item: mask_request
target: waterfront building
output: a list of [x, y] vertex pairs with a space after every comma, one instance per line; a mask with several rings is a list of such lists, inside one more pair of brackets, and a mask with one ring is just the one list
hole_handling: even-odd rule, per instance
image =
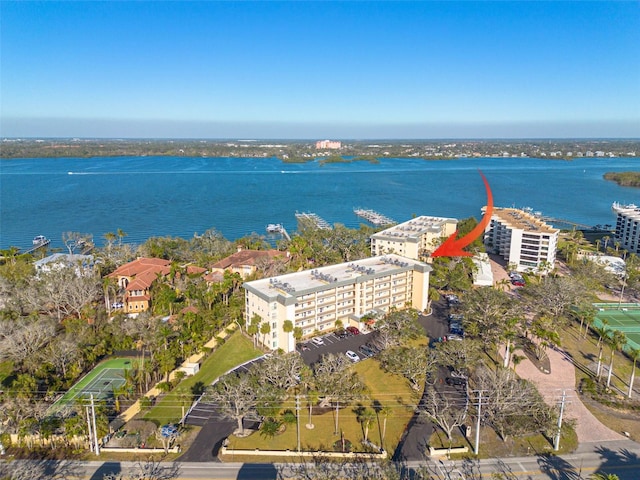
[[47, 273], [53, 271], [60, 271], [67, 268], [73, 268], [76, 275], [87, 275], [94, 271], [94, 258], [92, 255], [55, 253], [34, 262], [34, 266], [37, 273]]
[[371, 235], [370, 242], [372, 256], [382, 255], [386, 253], [393, 253], [416, 260], [424, 259], [437, 248], [435, 240], [448, 237], [456, 231], [458, 219], [427, 216], [421, 216], [391, 227]]
[[617, 216], [614, 241], [620, 243], [620, 247], [632, 253], [640, 253], [640, 207], [633, 204], [627, 205], [623, 205], [616, 202], [612, 205], [612, 209]]
[[258, 268], [261, 264], [267, 265], [278, 260], [284, 263], [289, 262], [289, 253], [277, 250], [248, 250], [238, 246], [238, 251], [231, 255], [211, 265], [208, 278], [217, 278], [226, 271], [239, 274], [244, 280], [257, 272]]
[[[493, 211], [490, 223], [485, 227], [484, 242], [488, 250], [501, 256], [518, 271], [523, 272], [529, 271], [536, 272], [553, 270], [555, 262], [559, 231], [546, 223], [538, 216], [523, 210], [512, 208], [496, 208]], [[487, 211], [485, 206], [482, 211]]]
[[107, 276], [110, 278], [116, 278], [119, 289], [124, 289], [123, 304], [122, 306], [124, 313], [130, 314], [134, 316], [149, 309], [151, 301], [151, 288], [153, 283], [158, 277], [162, 277], [168, 275], [171, 269], [171, 261], [162, 259], [141, 257], [120, 267]]
[[267, 322], [271, 330], [266, 336], [258, 335], [258, 340], [271, 350], [280, 348], [287, 352], [295, 350], [295, 342], [291, 332], [283, 332], [284, 321], [290, 320], [294, 327], [300, 327], [305, 337], [335, 329], [337, 320], [344, 326], [365, 327], [364, 320], [368, 314], [385, 314], [393, 308], [400, 309], [412, 307], [421, 311], [428, 307], [429, 274], [432, 268], [426, 263], [392, 254], [354, 261], [247, 282], [242, 286], [246, 289], [245, 304], [245, 321], [248, 326], [256, 314], [263, 323]]
[[316, 144], [316, 149], [340, 149], [341, 147], [341, 141], [323, 140], [321, 141], [317, 141]]

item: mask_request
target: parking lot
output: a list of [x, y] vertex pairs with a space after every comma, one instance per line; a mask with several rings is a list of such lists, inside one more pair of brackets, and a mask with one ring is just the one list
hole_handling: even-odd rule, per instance
[[323, 355], [332, 354], [343, 354], [349, 350], [356, 352], [362, 361], [367, 357], [358, 350], [361, 346], [370, 342], [373, 340], [375, 333], [362, 331], [356, 335], [351, 334], [342, 339], [334, 333], [329, 333], [321, 336], [313, 337], [322, 339], [323, 343], [319, 345], [310, 340], [298, 343], [297, 350], [301, 355], [305, 363], [310, 366], [319, 361]]

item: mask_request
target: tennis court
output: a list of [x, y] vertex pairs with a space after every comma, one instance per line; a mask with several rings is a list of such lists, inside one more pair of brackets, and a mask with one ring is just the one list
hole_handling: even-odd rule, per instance
[[609, 323], [605, 326], [609, 330], [617, 330], [623, 332], [627, 338], [627, 347], [631, 347], [636, 349], [640, 349], [640, 304], [636, 303], [595, 303], [594, 306], [597, 310], [596, 316], [594, 322], [594, 326], [600, 327], [603, 325], [602, 321], [605, 320]]
[[70, 389], [59, 399], [55, 402], [52, 408], [56, 409], [68, 404], [73, 404], [77, 399], [84, 398], [89, 398], [92, 393], [95, 400], [105, 399], [113, 395], [113, 390], [125, 384], [124, 373], [125, 370], [132, 368], [134, 359], [130, 358], [111, 358], [97, 365]]

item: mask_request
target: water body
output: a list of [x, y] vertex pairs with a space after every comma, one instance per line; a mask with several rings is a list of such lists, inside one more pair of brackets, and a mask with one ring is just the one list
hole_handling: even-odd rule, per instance
[[290, 233], [297, 229], [296, 212], [315, 212], [331, 224], [340, 223], [354, 229], [365, 222], [353, 213], [354, 206], [373, 209], [397, 221], [406, 221], [413, 215], [431, 215], [461, 218], [481, 216], [480, 208], [486, 204], [486, 193], [478, 169], [482, 170], [490, 183], [496, 207], [530, 207], [546, 215], [589, 225], [616, 223], [610, 207], [613, 201], [640, 204], [640, 190], [605, 181], [602, 175], [609, 171], [640, 170], [640, 158], [587, 158], [570, 161], [516, 158], [491, 158], [427, 161], [419, 159], [382, 159], [379, 164], [360, 162], [321, 165], [317, 162], [301, 164], [286, 164], [277, 159], [152, 157], [14, 159], [0, 161], [0, 249], [11, 246], [28, 247], [35, 235], [43, 234], [52, 240], [52, 247], [60, 247], [62, 231], [92, 233], [97, 244], [102, 244], [104, 233], [121, 229], [129, 234], [124, 241], [139, 243], [152, 236], [178, 236], [187, 238], [213, 227], [231, 241], [254, 232], [264, 236], [267, 223], [282, 223]]

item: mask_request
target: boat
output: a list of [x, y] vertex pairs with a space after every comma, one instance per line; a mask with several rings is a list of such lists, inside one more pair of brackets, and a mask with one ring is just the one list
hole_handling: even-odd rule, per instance
[[268, 224], [266, 227], [266, 231], [269, 233], [280, 233], [282, 230], [282, 225], [280, 224]]
[[45, 236], [41, 235], [35, 236], [32, 242], [33, 245], [38, 245], [49, 242], [48, 241], [48, 240]]

